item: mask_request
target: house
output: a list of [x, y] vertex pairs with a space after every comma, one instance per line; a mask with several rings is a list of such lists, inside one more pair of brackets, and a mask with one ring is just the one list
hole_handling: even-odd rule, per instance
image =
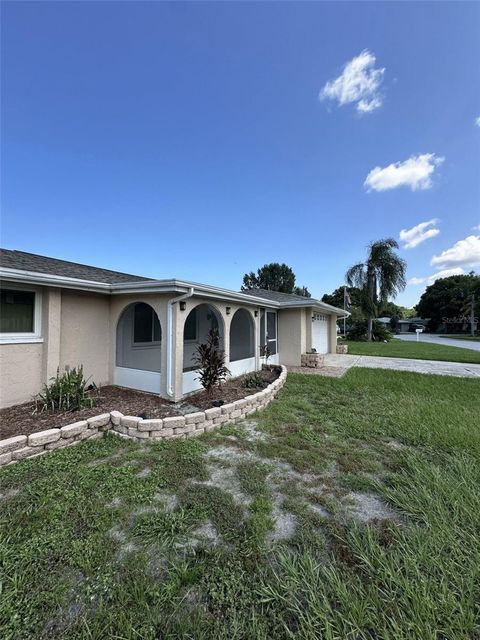
[[[425, 330], [428, 323], [429, 319], [424, 319], [417, 317], [410, 318], [402, 318], [396, 320], [396, 333], [399, 334], [414, 332], [417, 328]], [[391, 322], [391, 318], [387, 317], [381, 317], [376, 320], [389, 330], [392, 330]]]
[[267, 346], [270, 354], [267, 362], [300, 366], [302, 354], [313, 349], [320, 353], [335, 352], [337, 335], [336, 321], [345, 311], [314, 299], [262, 290], [237, 292], [213, 286], [178, 280], [155, 280], [14, 250], [0, 249], [1, 306], [0, 339], [0, 407], [29, 401], [58, 370], [82, 364], [86, 375], [98, 385], [112, 384], [153, 393], [176, 402], [200, 387], [192, 361], [196, 347], [204, 341], [211, 327], [218, 327], [227, 365], [233, 376], [260, 369], [265, 360], [264, 350]]

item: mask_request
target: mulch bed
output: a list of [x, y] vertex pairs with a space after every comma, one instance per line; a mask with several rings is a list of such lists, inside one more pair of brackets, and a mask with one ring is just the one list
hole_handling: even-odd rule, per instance
[[273, 367], [260, 372], [264, 386], [251, 389], [243, 387], [244, 376], [233, 379], [224, 384], [209, 396], [203, 391], [196, 392], [176, 404], [152, 394], [114, 386], [101, 387], [94, 407], [71, 412], [51, 412], [33, 413], [35, 405], [31, 402], [6, 408], [0, 410], [0, 440], [17, 435], [24, 435], [52, 428], [58, 428], [89, 417], [116, 410], [126, 415], [139, 416], [149, 419], [180, 415], [191, 412], [211, 408], [214, 402], [229, 403], [260, 391], [278, 378], [281, 369]]

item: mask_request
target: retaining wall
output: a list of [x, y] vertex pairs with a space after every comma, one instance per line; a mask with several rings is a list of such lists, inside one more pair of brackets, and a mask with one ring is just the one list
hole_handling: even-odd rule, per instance
[[56, 449], [79, 444], [84, 441], [103, 437], [105, 432], [110, 431], [120, 437], [139, 441], [149, 439], [168, 439], [192, 437], [212, 430], [224, 424], [236, 422], [268, 405], [285, 383], [288, 370], [282, 365], [280, 376], [264, 390], [228, 404], [189, 414], [158, 419], [143, 419], [133, 416], [126, 416], [117, 411], [102, 414], [64, 426], [26, 435], [16, 436], [0, 441], [0, 467], [15, 463], [23, 459], [35, 457]]

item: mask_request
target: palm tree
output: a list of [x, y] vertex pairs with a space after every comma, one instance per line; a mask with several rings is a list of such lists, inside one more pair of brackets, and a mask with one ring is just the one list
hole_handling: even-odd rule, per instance
[[393, 250], [398, 248], [398, 244], [392, 237], [370, 243], [368, 250], [368, 256], [366, 262], [360, 262], [350, 267], [346, 273], [346, 281], [348, 285], [357, 287], [363, 291], [363, 298], [362, 307], [368, 318], [367, 338], [370, 342], [372, 338], [373, 318], [377, 316], [382, 304], [390, 297], [394, 297], [406, 287], [406, 262], [397, 255]]

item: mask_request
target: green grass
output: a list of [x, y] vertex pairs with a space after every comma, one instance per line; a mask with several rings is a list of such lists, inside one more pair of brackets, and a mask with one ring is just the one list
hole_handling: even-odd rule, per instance
[[394, 357], [468, 363], [480, 364], [480, 352], [468, 349], [446, 345], [432, 344], [423, 342], [409, 341], [403, 341], [399, 339], [394, 339], [387, 343], [379, 342], [372, 342], [342, 341], [342, 344], [347, 344], [349, 348], [349, 353], [355, 355], [367, 355], [385, 357]]
[[[3, 640], [42, 639], [87, 639], [152, 640], [156, 638], [247, 639], [471, 640], [480, 636], [480, 381], [355, 368], [342, 379], [291, 374], [281, 394], [256, 420], [266, 438], [250, 440], [240, 424], [191, 440], [141, 446], [110, 437], [16, 464], [0, 472], [0, 635]], [[399, 517], [365, 523], [348, 516], [345, 506], [351, 490], [378, 495]], [[278, 510], [277, 491], [284, 495], [282, 510], [295, 515], [297, 526], [293, 536], [285, 541], [269, 543]], [[197, 530], [208, 525], [216, 529], [218, 542], [190, 544]], [[227, 457], [214, 462], [204, 454], [218, 447], [244, 455], [232, 466]], [[322, 488], [315, 496], [308, 489], [312, 482]], [[280, 470], [274, 487], [270, 476], [276, 467]], [[213, 467], [222, 481], [211, 484]], [[152, 471], [146, 477], [137, 476], [147, 466]], [[245, 501], [239, 504], [234, 491], [240, 491]], [[309, 505], [322, 507], [326, 512], [312, 510]], [[178, 503], [163, 502], [174, 495]]]

